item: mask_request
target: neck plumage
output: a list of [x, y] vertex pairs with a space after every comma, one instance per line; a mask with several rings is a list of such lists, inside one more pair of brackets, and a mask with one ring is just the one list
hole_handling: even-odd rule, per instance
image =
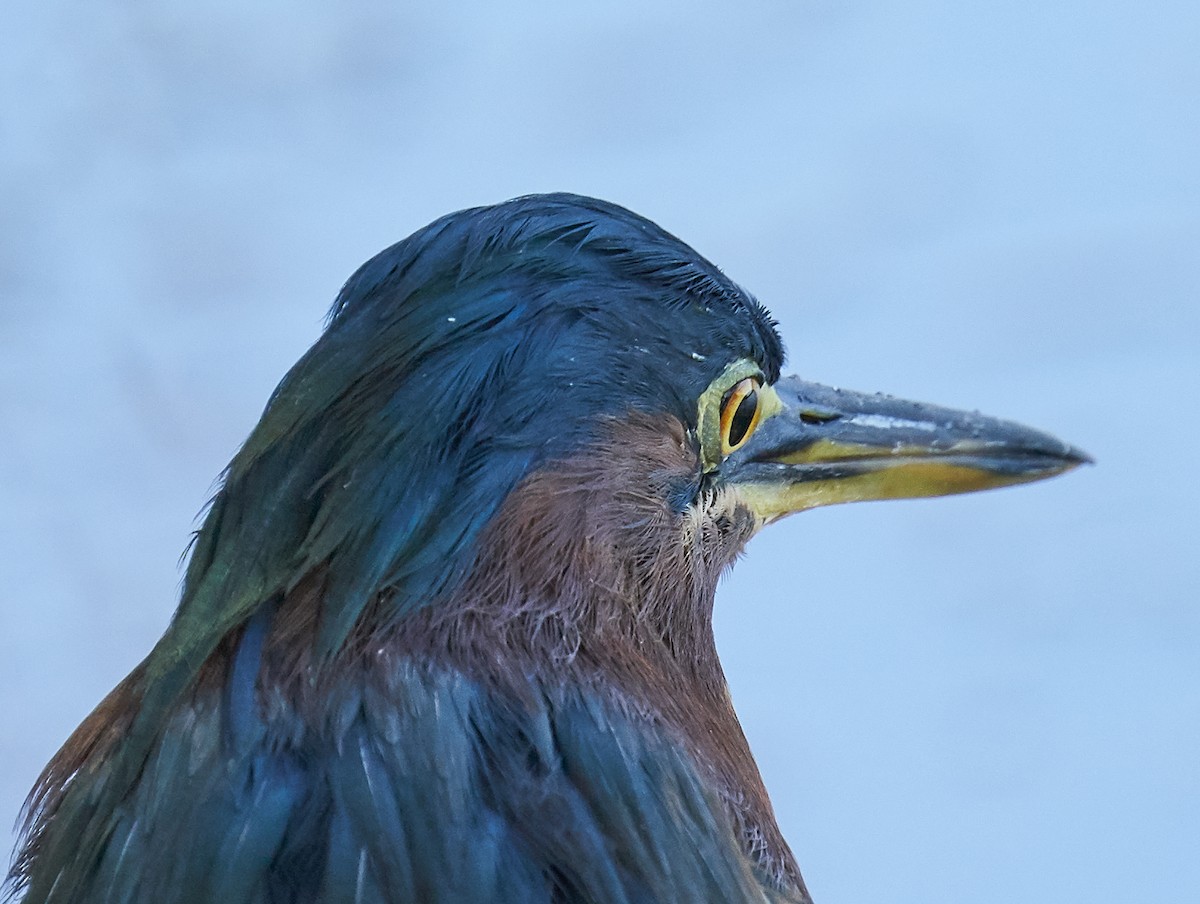
[[[664, 433], [662, 424], [635, 417], [615, 425], [610, 437], [579, 457], [536, 471], [511, 493], [483, 533], [461, 580], [443, 596], [398, 617], [385, 590], [375, 595], [336, 656], [321, 660], [317, 640], [328, 575], [316, 568], [221, 641], [182, 700], [222, 699], [234, 729], [240, 714], [260, 708], [269, 721], [276, 700], [291, 714], [275, 730], [303, 734], [306, 727], [328, 724], [347, 684], [387, 685], [391, 677], [413, 667], [457, 673], [484, 690], [518, 705], [536, 694], [544, 700], [584, 694], [618, 718], [673, 745], [693, 762], [697, 777], [726, 805], [746, 852], [779, 887], [804, 890], [798, 869], [777, 827], [767, 794], [734, 712], [714, 643], [711, 618], [717, 581], [756, 528], [752, 517], [729, 497], [701, 490], [699, 467], [681, 424]], [[55, 815], [73, 774], [94, 770], [122, 749], [125, 733], [144, 706], [148, 675], [139, 667], [84, 724], [46, 771], [33, 806], [42, 813], [25, 856], [28, 863], [39, 853], [41, 828]], [[174, 706], [154, 716], [157, 725], [166, 725]]]
[[729, 496], [706, 493], [701, 502], [676, 512], [668, 502], [684, 483], [699, 481], [698, 467], [681, 425], [665, 435], [661, 424], [635, 418], [620, 424], [613, 440], [595, 447], [586, 456], [534, 473], [513, 492], [485, 533], [468, 577], [449, 597], [404, 619], [367, 646], [444, 663], [477, 681], [519, 694], [530, 685], [587, 686], [684, 748], [729, 806], [749, 853], [780, 882], [803, 887], [794, 859], [779, 831], [767, 794], [732, 705], [713, 637], [712, 614], [717, 582], [757, 527], [753, 517]]

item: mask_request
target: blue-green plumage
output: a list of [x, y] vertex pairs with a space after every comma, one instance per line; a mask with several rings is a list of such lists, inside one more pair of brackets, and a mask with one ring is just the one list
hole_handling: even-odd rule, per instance
[[[803, 456], [838, 412], [789, 409], [774, 391], [783, 355], [772, 321], [753, 299], [678, 240], [625, 209], [583, 197], [549, 194], [449, 215], [366, 262], [340, 292], [325, 333], [279, 385], [254, 432], [230, 465], [193, 547], [179, 609], [161, 642], [70, 739], [34, 788], [28, 831], [9, 884], [28, 904], [248, 902], [641, 902], [809, 900], [731, 708], [711, 637], [711, 608], [717, 580], [756, 529], [782, 512], [809, 506], [795, 494], [830, 482]], [[962, 473], [990, 473], [998, 442], [1011, 445], [1004, 480], [1032, 479], [1079, 462], [1079, 453], [1032, 432], [996, 425], [988, 463], [979, 464], [954, 437], [930, 442], [931, 455], [957, 449], [931, 493], [963, 490]], [[882, 467], [860, 456], [837, 472], [848, 483]], [[774, 418], [773, 444], [760, 449], [751, 436], [760, 418]]]

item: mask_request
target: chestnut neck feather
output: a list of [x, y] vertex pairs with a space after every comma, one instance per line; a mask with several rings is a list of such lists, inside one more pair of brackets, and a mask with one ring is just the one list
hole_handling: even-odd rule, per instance
[[[518, 697], [530, 684], [592, 687], [668, 733], [689, 752], [727, 802], [747, 848], [767, 872], [798, 885], [799, 872], [777, 826], [765, 788], [731, 704], [712, 634], [712, 613], [716, 584], [755, 530], [754, 517], [730, 495], [701, 489], [701, 469], [694, 446], [680, 421], [635, 414], [610, 424], [603, 440], [582, 454], [537, 471], [514, 490], [484, 534], [469, 575], [448, 597], [393, 624], [384, 624], [351, 640], [367, 656], [415, 658], [442, 664]], [[683, 490], [693, 504], [672, 506]]]
[[[266, 638], [257, 687], [320, 724], [338, 682], [353, 674], [382, 676], [406, 660], [447, 668], [516, 699], [537, 689], [585, 688], [675, 740], [725, 800], [748, 853], [781, 884], [804, 889], [798, 868], [777, 826], [767, 794], [731, 704], [713, 638], [711, 617], [716, 585], [755, 529], [754, 518], [729, 495], [702, 489], [699, 459], [683, 425], [676, 420], [634, 415], [610, 423], [602, 441], [523, 480], [485, 530], [468, 574], [449, 595], [396, 620], [385, 593], [367, 607], [338, 656], [322, 663], [315, 653], [326, 574], [317, 568], [279, 599]], [[46, 769], [30, 802], [30, 839], [16, 870], [21, 873], [39, 853], [41, 830], [57, 810], [72, 774], [113, 754], [140, 705], [145, 674], [140, 666], [81, 726]], [[219, 692], [242, 638], [240, 628], [225, 637], [198, 676], [192, 695]]]

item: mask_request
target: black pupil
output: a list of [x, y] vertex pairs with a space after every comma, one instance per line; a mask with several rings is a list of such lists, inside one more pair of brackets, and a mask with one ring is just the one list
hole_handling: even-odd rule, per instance
[[727, 442], [730, 448], [736, 447], [744, 441], [752, 423], [757, 407], [757, 390], [753, 389], [740, 400], [730, 422]]

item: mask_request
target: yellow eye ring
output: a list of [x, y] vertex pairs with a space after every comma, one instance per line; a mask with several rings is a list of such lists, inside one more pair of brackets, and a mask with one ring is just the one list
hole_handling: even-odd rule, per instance
[[726, 392], [722, 400], [720, 418], [720, 436], [723, 456], [730, 454], [744, 445], [756, 428], [761, 417], [762, 408], [759, 390], [761, 386], [760, 381], [753, 377], [747, 377], [736, 384]]

